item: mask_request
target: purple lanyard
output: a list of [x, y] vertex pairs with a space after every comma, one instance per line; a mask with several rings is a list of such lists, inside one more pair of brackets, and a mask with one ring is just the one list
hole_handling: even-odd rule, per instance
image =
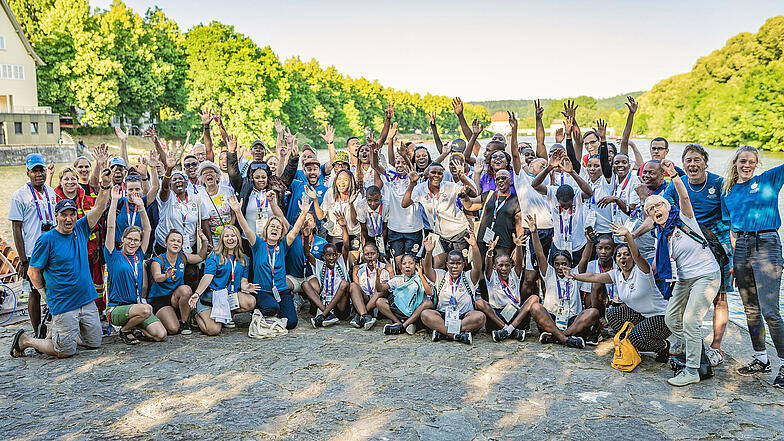
[[[28, 182], [27, 184], [32, 194], [36, 209], [39, 221], [44, 222], [44, 219], [41, 213], [40, 208], [38, 202], [39, 200], [43, 201], [44, 199], [32, 185]], [[48, 192], [47, 193], [45, 185], [43, 188], [46, 199], [48, 210], [46, 221], [47, 225], [52, 223], [53, 216], [51, 204]]]
[[[573, 207], [569, 207], [569, 218], [568, 229], [564, 231], [563, 213], [564, 209], [559, 207], [560, 231], [562, 235], [562, 239], [566, 241], [567, 240], [567, 236], [571, 238], [572, 231]], [[566, 250], [571, 252], [573, 250]]]
[[512, 295], [510, 289], [509, 291], [508, 283], [503, 281], [499, 275], [498, 279], [501, 284], [503, 290], [505, 294], [515, 305], [518, 304], [517, 298]]
[[563, 292], [561, 288], [560, 280], [557, 280], [557, 276], [556, 275], [556, 280], [559, 300], [565, 300], [570, 301], [571, 296], [570, 287], [570, 282], [568, 281], [565, 282], [565, 287], [566, 289], [564, 294], [561, 293]]
[[374, 220], [375, 211], [369, 211], [368, 216], [368, 223], [370, 223], [372, 230], [372, 237], [378, 236], [381, 232], [382, 222], [382, 215], [381, 215], [383, 203], [379, 205], [378, 212], [378, 220], [377, 224]]

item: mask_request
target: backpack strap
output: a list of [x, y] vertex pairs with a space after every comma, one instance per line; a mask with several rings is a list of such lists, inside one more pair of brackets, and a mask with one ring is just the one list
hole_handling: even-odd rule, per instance
[[676, 224], [676, 227], [682, 231], [688, 236], [700, 244], [705, 248], [709, 246], [708, 240], [700, 235], [692, 229], [689, 225], [685, 224], [680, 218]]

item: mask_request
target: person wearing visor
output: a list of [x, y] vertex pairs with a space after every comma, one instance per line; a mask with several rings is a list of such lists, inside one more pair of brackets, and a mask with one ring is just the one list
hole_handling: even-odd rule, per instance
[[199, 177], [198, 172], [200, 164], [196, 156], [189, 154], [184, 157], [183, 162], [183, 169], [188, 181], [188, 190], [197, 196], [201, 190], [202, 191], [201, 185], [199, 181]]
[[234, 190], [229, 186], [222, 185], [220, 182], [221, 171], [217, 165], [211, 161], [205, 161], [200, 164], [198, 171], [199, 181], [202, 183], [204, 191], [201, 191], [198, 195], [202, 201], [202, 204], [207, 207], [208, 223], [211, 233], [211, 242], [214, 243], [220, 235], [223, 228], [229, 225], [233, 225], [235, 220], [232, 211], [228, 204], [228, 200], [230, 196], [234, 195]]
[[26, 163], [28, 182], [11, 195], [8, 219], [12, 225], [15, 248], [20, 259], [17, 271], [23, 283], [22, 291], [29, 291], [28, 310], [33, 331], [37, 333], [41, 320], [40, 293], [31, 286], [27, 271], [30, 258], [37, 240], [44, 233], [54, 228], [57, 222], [54, 211], [57, 200], [55, 190], [45, 184], [47, 175], [46, 164], [42, 155], [35, 153], [26, 155]]
[[[33, 338], [26, 335], [24, 329], [18, 330], [14, 336], [10, 352], [11, 357], [22, 357], [26, 349], [31, 347], [44, 354], [60, 358], [70, 357], [76, 353], [78, 340], [84, 346], [91, 348], [100, 348], [102, 338], [102, 329], [95, 301], [97, 294], [90, 275], [87, 248], [90, 232], [102, 217], [103, 210], [92, 210], [81, 219], [77, 219], [77, 207], [72, 199], [64, 199], [56, 204], [53, 210], [56, 226], [40, 236], [34, 245], [27, 271], [32, 286], [47, 301], [52, 317], [52, 333], [41, 338]], [[100, 191], [96, 200], [97, 206], [106, 206], [111, 188], [110, 171], [103, 171], [101, 178]], [[28, 161], [28, 170], [43, 165], [43, 158], [34, 154]], [[38, 179], [34, 182], [43, 190]], [[44, 170], [34, 176], [45, 175]], [[46, 203], [46, 208], [49, 213], [50, 204]], [[51, 191], [52, 200], [55, 194]]]

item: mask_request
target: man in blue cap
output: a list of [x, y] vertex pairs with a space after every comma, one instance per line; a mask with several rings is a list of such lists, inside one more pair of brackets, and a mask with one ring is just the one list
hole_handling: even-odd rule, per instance
[[[70, 357], [76, 353], [77, 341], [90, 348], [97, 348], [101, 346], [102, 331], [98, 311], [94, 301], [97, 295], [90, 273], [88, 260], [87, 245], [91, 231], [102, 217], [103, 210], [93, 210], [77, 221], [76, 205], [73, 200], [64, 199], [55, 205], [56, 227], [41, 235], [34, 247], [27, 272], [32, 285], [48, 303], [52, 317], [52, 335], [35, 338], [25, 335], [23, 329], [18, 330], [14, 337], [10, 353], [13, 358], [23, 356], [26, 349], [31, 347], [42, 353], [60, 358]], [[106, 170], [102, 172], [100, 190], [95, 205], [101, 207], [107, 204], [111, 187], [110, 171]]]
[[30, 181], [11, 195], [8, 219], [11, 221], [15, 246], [20, 260], [18, 272], [23, 282], [23, 291], [29, 292], [28, 309], [33, 330], [37, 334], [41, 319], [40, 295], [37, 290], [31, 288], [27, 272], [28, 262], [36, 242], [43, 232], [50, 231], [56, 224], [54, 210], [56, 202], [56, 195], [54, 189], [45, 184], [47, 175], [46, 164], [42, 155], [35, 153], [26, 156], [27, 175]]
[[118, 185], [122, 186], [127, 172], [127, 165], [125, 161], [122, 157], [116, 156], [111, 158], [109, 162], [109, 168], [111, 171], [111, 176], [113, 185]]

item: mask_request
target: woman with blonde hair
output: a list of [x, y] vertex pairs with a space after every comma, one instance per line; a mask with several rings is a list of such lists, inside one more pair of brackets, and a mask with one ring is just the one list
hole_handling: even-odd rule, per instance
[[766, 353], [764, 318], [767, 325], [778, 356], [781, 361], [779, 371], [773, 383], [774, 387], [784, 387], [784, 324], [780, 309], [780, 292], [782, 269], [782, 249], [778, 231], [781, 226], [778, 203], [779, 195], [784, 184], [784, 164], [778, 166], [755, 176], [754, 173], [759, 163], [759, 154], [756, 148], [749, 146], [742, 146], [737, 149], [724, 182], [725, 203], [722, 207], [723, 216], [731, 221], [731, 242], [733, 246], [733, 268], [737, 286], [743, 302], [754, 353], [752, 361], [736, 371], [741, 375], [751, 375], [771, 372], [771, 364]]
[[226, 296], [230, 312], [244, 312], [251, 311], [256, 305], [256, 301], [253, 295], [257, 292], [259, 286], [248, 282], [247, 273], [249, 259], [242, 251], [240, 231], [234, 225], [228, 225], [222, 229], [215, 249], [206, 259], [203, 276], [195, 292], [190, 298], [189, 305], [196, 308], [196, 321], [202, 332], [208, 335], [215, 335], [219, 334], [224, 323], [230, 322], [231, 317], [230, 313], [227, 320], [223, 317], [217, 317], [213, 315], [213, 306], [217, 296]]
[[254, 233], [241, 211], [242, 203], [233, 196], [229, 199], [229, 203], [250, 245], [252, 251], [253, 273], [253, 282], [258, 285], [255, 295], [256, 299], [256, 307], [266, 317], [276, 316], [287, 321], [286, 329], [294, 329], [298, 322], [292, 294], [286, 281], [286, 273], [285, 256], [289, 252], [289, 248], [296, 239], [313, 202], [304, 194], [302, 199], [299, 203], [300, 213], [294, 225], [290, 228], [285, 218], [277, 215], [270, 217], [262, 231]]

